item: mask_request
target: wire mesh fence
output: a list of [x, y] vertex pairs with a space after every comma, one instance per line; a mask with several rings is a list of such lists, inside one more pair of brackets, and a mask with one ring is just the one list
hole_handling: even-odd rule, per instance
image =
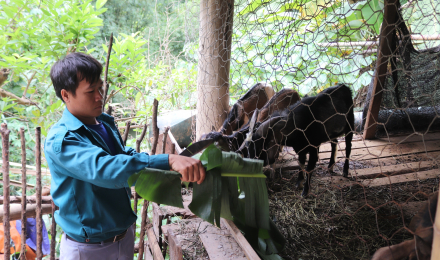
[[[369, 259], [377, 249], [419, 237], [417, 225], [410, 222], [419, 209], [423, 208], [430, 194], [438, 190], [440, 151], [439, 118], [440, 76], [440, 3], [433, 0], [413, 1], [383, 0], [346, 1], [296, 0], [284, 1], [202, 1], [200, 12], [197, 139], [214, 138], [222, 149], [236, 151], [245, 156], [265, 160], [272, 218], [288, 240], [286, 250], [279, 255], [287, 259]], [[423, 259], [425, 252], [417, 239], [415, 246], [395, 247], [408, 256], [417, 250], [418, 259]], [[393, 250], [386, 259], [399, 259]], [[428, 229], [432, 227], [433, 219], [429, 218]]]

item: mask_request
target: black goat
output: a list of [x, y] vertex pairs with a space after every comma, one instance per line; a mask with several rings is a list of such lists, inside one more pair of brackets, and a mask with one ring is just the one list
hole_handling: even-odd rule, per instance
[[[263, 106], [259, 112], [257, 120], [256, 119], [257, 124], [263, 122], [273, 114], [284, 109], [300, 100], [299, 94], [295, 90], [291, 89], [283, 89], [278, 92]], [[216, 132], [214, 131], [206, 135], [202, 136], [202, 140], [211, 138], [215, 140], [222, 150], [227, 151], [234, 151], [238, 150], [244, 141], [249, 130], [249, 120], [244, 126], [237, 131], [230, 135], [225, 135], [220, 132]]]
[[[325, 142], [331, 141], [331, 156], [328, 170], [332, 171], [336, 160], [337, 144], [337, 138], [345, 134], [346, 150], [346, 158], [343, 171], [343, 176], [347, 178], [349, 167], [349, 159], [351, 151], [351, 144], [354, 128], [354, 120], [352, 94], [350, 88], [342, 84], [329, 88], [323, 91], [316, 96], [304, 98], [300, 101], [279, 113], [275, 113], [268, 119], [259, 126], [240, 148], [237, 152], [241, 152], [245, 156], [249, 155], [249, 158], [258, 158], [264, 160], [265, 165], [274, 163], [278, 156], [282, 146], [287, 146], [292, 147], [298, 155], [301, 168], [304, 170], [306, 157], [309, 153], [309, 161], [306, 169], [307, 175], [302, 194], [303, 197], [308, 194], [312, 172], [316, 165], [318, 158], [319, 146]], [[296, 184], [299, 189], [304, 179], [304, 175], [300, 173]]]

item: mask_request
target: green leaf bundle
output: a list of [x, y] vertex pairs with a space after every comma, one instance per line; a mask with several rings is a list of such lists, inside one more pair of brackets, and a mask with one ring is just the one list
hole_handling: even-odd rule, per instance
[[[284, 248], [285, 240], [269, 217], [268, 195], [263, 170], [263, 161], [259, 160], [243, 158], [236, 153], [230, 152], [223, 152], [214, 145], [210, 145], [201, 155], [197, 154], [194, 158], [200, 159], [206, 170], [206, 178], [202, 184], [193, 183], [193, 198], [189, 208], [192, 212], [201, 218], [215, 225], [220, 226], [220, 217], [232, 220], [243, 233], [247, 240], [263, 259], [280, 259], [279, 255], [274, 255]], [[159, 203], [173, 206], [182, 207], [180, 181], [180, 173], [150, 169], [146, 169], [130, 177], [129, 182], [130, 186], [136, 183], [135, 188], [136, 192], [145, 199]]]

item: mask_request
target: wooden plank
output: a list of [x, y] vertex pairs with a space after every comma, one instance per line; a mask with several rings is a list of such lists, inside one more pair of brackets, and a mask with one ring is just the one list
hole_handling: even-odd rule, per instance
[[[416, 154], [420, 154], [428, 152], [436, 152], [440, 151], [440, 140], [434, 140], [423, 143], [417, 142], [401, 144], [391, 145], [387, 145], [374, 147], [370, 147], [359, 149], [353, 150], [349, 159], [355, 161], [376, 160], [382, 160], [383, 158], [401, 156]], [[286, 163], [276, 163], [271, 166], [275, 169], [284, 168], [288, 168], [297, 169], [299, 166], [296, 159], [296, 154], [282, 157], [280, 157], [279, 160], [295, 158], [293, 161]], [[330, 160], [331, 152], [319, 152], [319, 158], [321, 159]], [[345, 151], [338, 153], [337, 160], [344, 160], [345, 156]], [[436, 154], [432, 153], [432, 155], [439, 156]]]
[[144, 260], [152, 260], [154, 259], [151, 253], [148, 243], [145, 243], [144, 248]]
[[166, 237], [170, 231], [170, 229], [173, 233], [177, 234], [179, 229], [180, 229], [180, 225], [177, 223], [171, 223], [173, 224], [169, 224], [161, 226], [162, 232]]
[[362, 180], [356, 181], [351, 181], [348, 179], [341, 176], [334, 176], [326, 178], [317, 178], [315, 179], [318, 185], [327, 185], [329, 184], [333, 186], [344, 187], [348, 187], [356, 185], [360, 185], [364, 187], [374, 187], [386, 185], [390, 185], [407, 182], [423, 180], [437, 178], [440, 176], [440, 169], [432, 169], [434, 170], [421, 171], [413, 172], [399, 175], [383, 177], [379, 178]]
[[175, 145], [175, 152], [176, 154], [180, 154], [183, 150], [179, 145], [175, 138], [174, 137], [171, 131], [171, 129], [168, 134], [169, 136], [169, 140], [170, 138], [171, 143]]
[[380, 36], [380, 44], [378, 48], [376, 67], [376, 72], [373, 79], [373, 87], [372, 92], [364, 128], [364, 132], [363, 135], [364, 139], [371, 139], [375, 138], [377, 122], [383, 92], [382, 91], [386, 78], [388, 65], [390, 56], [394, 50], [389, 47], [394, 45], [390, 43], [393, 40], [395, 32], [394, 31], [398, 12], [396, 4], [398, 0], [388, 0], [384, 2], [384, 13]]
[[183, 260], [183, 254], [181, 245], [179, 240], [172, 230], [168, 230], [167, 238], [169, 246], [169, 259], [172, 260]]
[[153, 226], [154, 234], [156, 234], [158, 240], [159, 240], [161, 232], [161, 229], [163, 217], [160, 213], [159, 205], [157, 203], [153, 202], [152, 201], [153, 213]]
[[401, 175], [387, 177], [374, 179], [372, 180], [363, 180], [362, 183], [367, 186], [372, 187], [380, 186], [385, 185], [390, 185], [394, 184], [407, 182], [414, 181], [430, 179], [439, 177], [440, 173], [439, 169], [434, 169], [432, 170], [415, 172]]
[[[11, 204], [10, 207], [10, 221], [17, 220], [21, 219], [21, 204]], [[36, 216], [36, 204], [27, 204], [26, 207], [26, 214], [27, 218], [31, 218]], [[51, 204], [43, 204], [42, 207], [42, 214], [51, 214], [52, 212], [52, 208]], [[0, 223], [3, 223], [3, 207], [0, 207]]]
[[158, 260], [164, 260], [162, 253], [157, 240], [156, 241], [156, 236], [153, 230], [154, 229], [150, 227], [148, 228], [147, 229], [148, 243], [150, 248], [152, 251], [153, 259]]
[[232, 234], [236, 241], [240, 246], [243, 250], [247, 258], [251, 260], [258, 259], [260, 259], [256, 252], [254, 250], [250, 245], [239, 229], [238, 229], [232, 221], [222, 218], [221, 219], [221, 225], [224, 225], [229, 231]]
[[158, 207], [157, 211], [159, 215], [161, 215], [163, 219], [174, 216], [180, 216], [185, 219], [186, 218], [193, 218], [197, 217], [196, 215], [189, 210], [188, 206], [191, 202], [192, 195], [185, 195], [183, 196], [182, 196], [184, 208], [180, 208], [171, 206], [164, 206]]
[[[169, 130], [166, 136], [166, 141], [165, 154], [170, 154], [172, 145], [173, 144], [175, 145], [175, 149], [174, 154], [179, 154], [182, 150], [175, 139], [174, 138], [172, 134], [170, 136], [170, 132]], [[162, 151], [163, 147], [163, 141], [164, 135], [163, 133], [159, 135], [157, 147], [157, 151]]]
[[[408, 135], [402, 136], [395, 136], [387, 138], [382, 138], [371, 140], [363, 140], [361, 136], [355, 135], [354, 139], [357, 138], [357, 140], [352, 140], [352, 150], [363, 148], [369, 148], [379, 146], [402, 144], [416, 142], [424, 142], [429, 141], [440, 140], [440, 133], [430, 133], [421, 135], [414, 133]], [[331, 152], [331, 146], [330, 142], [326, 142], [320, 146], [320, 153], [325, 152]], [[344, 137], [340, 138], [337, 146], [339, 151], [345, 151], [345, 142]], [[291, 147], [288, 151], [282, 151], [279, 155], [284, 154], [295, 153]]]
[[[435, 163], [431, 161], [420, 161], [422, 162], [406, 163], [401, 164], [385, 166], [368, 168], [356, 170], [357, 169], [349, 171], [353, 177], [360, 179], [370, 179], [383, 177], [390, 176], [399, 175], [412, 172], [427, 170], [435, 165]], [[316, 177], [324, 181], [329, 180], [333, 177]]]
[[200, 224], [200, 230], [204, 230], [199, 234], [199, 238], [200, 238], [209, 256], [209, 260], [221, 260], [226, 259], [243, 260], [247, 259], [247, 258], [244, 252], [233, 238], [230, 233], [228, 229], [223, 225], [222, 229], [216, 228], [211, 224], [205, 221]]

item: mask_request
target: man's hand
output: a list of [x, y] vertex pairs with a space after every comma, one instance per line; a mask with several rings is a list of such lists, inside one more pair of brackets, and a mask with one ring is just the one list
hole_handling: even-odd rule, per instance
[[170, 154], [169, 157], [169, 165], [171, 170], [179, 172], [182, 176], [181, 180], [184, 182], [196, 182], [200, 184], [204, 181], [206, 173], [204, 168], [201, 163], [201, 161], [193, 158], [178, 155]]

